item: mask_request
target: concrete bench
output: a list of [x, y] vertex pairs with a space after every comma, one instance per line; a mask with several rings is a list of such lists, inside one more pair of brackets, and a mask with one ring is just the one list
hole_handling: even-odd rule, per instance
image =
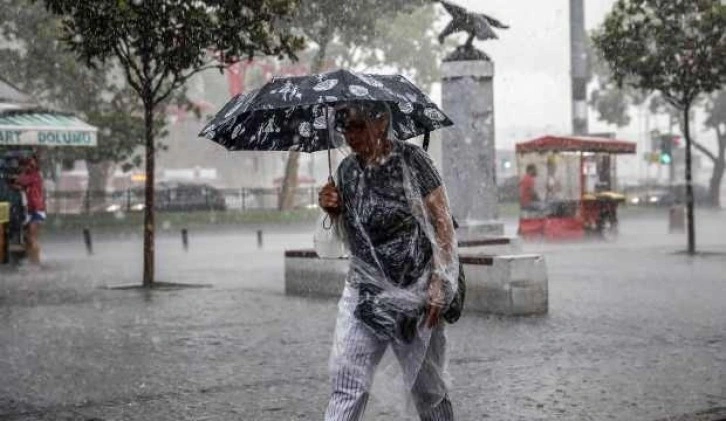
[[320, 259], [313, 249], [307, 250], [286, 250], [284, 263], [285, 269], [285, 293], [289, 295], [324, 297], [339, 297], [342, 293], [350, 259], [345, 258], [331, 259]]
[[[460, 259], [463, 264], [467, 279], [467, 293], [465, 307], [466, 313], [487, 313], [513, 316], [543, 314], [548, 312], [548, 286], [545, 261], [541, 255], [513, 255], [495, 256], [464, 252], [460, 252]], [[348, 258], [330, 259], [320, 259], [314, 250], [287, 250], [285, 254], [285, 292], [290, 295], [324, 297], [339, 297], [342, 292], [348, 267]]]
[[516, 237], [486, 237], [482, 238], [472, 239], [460, 241], [459, 240], [458, 245], [460, 253], [469, 254], [506, 255], [520, 254], [522, 251], [522, 240]]
[[467, 280], [467, 292], [465, 306], [466, 311], [514, 316], [520, 316], [544, 314], [548, 312], [548, 281], [544, 256], [528, 254], [495, 256], [489, 256], [470, 254], [460, 254], [460, 260], [463, 264]]

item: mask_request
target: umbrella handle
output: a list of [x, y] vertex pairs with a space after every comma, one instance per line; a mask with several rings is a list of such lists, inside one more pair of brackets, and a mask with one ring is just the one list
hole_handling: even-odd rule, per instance
[[329, 143], [327, 151], [328, 162], [329, 170], [329, 174], [328, 181], [334, 183], [332, 175], [332, 166], [331, 151], [331, 147], [330, 143]]
[[423, 146], [424, 151], [427, 151], [429, 146], [430, 138], [430, 131], [426, 131], [424, 134], [424, 138], [422, 148]]
[[329, 176], [327, 180], [332, 181], [332, 164], [331, 153], [332, 143], [331, 138], [332, 134], [330, 125], [330, 121], [328, 107], [329, 106], [325, 105], [325, 114], [327, 133], [327, 141], [328, 145], [327, 152], [329, 171]]
[[[325, 230], [329, 230], [332, 228], [333, 224], [332, 218], [330, 216], [326, 211], [324, 218], [322, 222], [322, 226]], [[335, 185], [335, 181], [331, 174], [328, 178], [328, 183], [333, 185], [334, 187]], [[329, 154], [330, 153], [330, 149], [328, 149]], [[327, 225], [326, 221], [328, 221]]]
[[[332, 218], [331, 218], [329, 214], [326, 213], [324, 217], [322, 222], [322, 226], [325, 230], [329, 230], [332, 228], [333, 224]], [[327, 225], [326, 223], [327, 220]]]

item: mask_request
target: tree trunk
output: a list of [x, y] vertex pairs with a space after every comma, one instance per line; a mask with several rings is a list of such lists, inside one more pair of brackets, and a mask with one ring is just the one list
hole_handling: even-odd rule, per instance
[[[289, 152], [278, 203], [278, 210], [291, 210], [295, 205], [296, 192], [298, 187], [298, 177], [300, 152]], [[331, 37], [325, 34], [321, 39], [319, 50], [316, 53], [311, 66], [311, 74], [316, 74], [321, 72], [323, 67], [327, 47]]]
[[691, 105], [688, 101], [684, 108], [684, 135], [686, 140], [685, 161], [686, 204], [687, 231], [688, 243], [688, 253], [692, 255], [695, 254], [695, 234], [694, 211], [694, 202], [692, 182], [691, 163], [692, 156], [691, 151], [692, 145], [690, 133], [690, 121], [689, 114]]
[[721, 194], [721, 185], [724, 173], [726, 172], [726, 151], [721, 147], [719, 153], [717, 160], [714, 161], [714, 167], [709, 187], [710, 201], [713, 207], [717, 209], [721, 206], [720, 200]]
[[295, 193], [298, 186], [299, 160], [300, 152], [289, 152], [287, 161], [279, 199], [278, 200], [278, 209], [284, 211], [293, 209], [295, 205], [296, 194]]
[[144, 225], [143, 230], [144, 236], [143, 286], [147, 287], [153, 286], [154, 278], [154, 259], [155, 253], [154, 236], [155, 232], [154, 209], [154, 191], [155, 159], [155, 150], [153, 130], [154, 123], [153, 118], [154, 106], [151, 98], [144, 98], [145, 145], [145, 192]]
[[86, 161], [88, 172], [88, 179], [87, 194], [91, 201], [93, 207], [105, 204], [106, 200], [107, 187], [109, 176], [112, 172], [114, 168], [114, 163], [111, 161], [92, 162]]

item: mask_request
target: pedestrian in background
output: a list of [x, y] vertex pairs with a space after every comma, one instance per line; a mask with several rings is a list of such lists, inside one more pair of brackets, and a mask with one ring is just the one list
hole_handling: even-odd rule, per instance
[[29, 157], [24, 159], [21, 164], [21, 172], [15, 179], [13, 183], [15, 187], [19, 189], [24, 193], [27, 203], [27, 214], [25, 224], [25, 242], [26, 250], [30, 263], [36, 265], [40, 264], [40, 245], [39, 241], [41, 224], [46, 219], [44, 194], [43, 187], [43, 180], [41, 174], [37, 155], [34, 154]]
[[537, 167], [533, 164], [528, 164], [525, 170], [525, 174], [519, 182], [519, 190], [520, 208], [523, 210], [532, 210], [536, 211], [541, 210], [542, 206], [541, 205], [539, 196], [536, 191], [535, 186], [538, 174]]

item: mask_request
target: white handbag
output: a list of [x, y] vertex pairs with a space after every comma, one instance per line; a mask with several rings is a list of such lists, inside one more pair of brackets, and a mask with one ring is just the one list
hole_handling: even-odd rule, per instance
[[331, 218], [328, 214], [323, 212], [318, 219], [313, 239], [314, 244], [314, 248], [319, 258], [328, 259], [335, 259], [347, 257], [348, 253], [347, 246], [339, 231], [339, 229], [333, 222]]

